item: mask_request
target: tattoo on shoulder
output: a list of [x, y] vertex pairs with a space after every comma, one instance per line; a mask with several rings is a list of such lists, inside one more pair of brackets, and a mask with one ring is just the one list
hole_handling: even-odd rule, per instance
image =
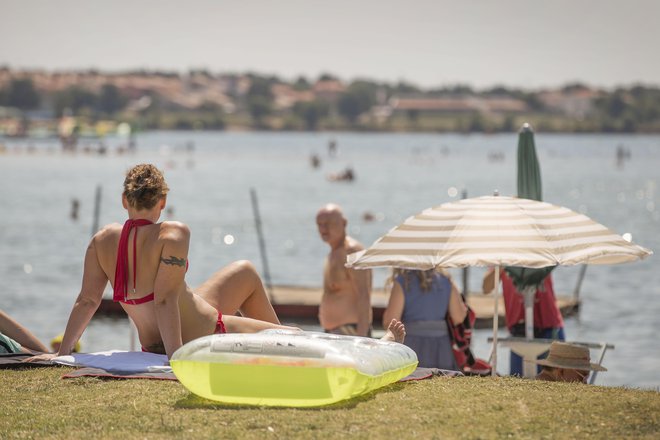
[[166, 264], [171, 265], [179, 266], [181, 267], [185, 267], [186, 263], [186, 259], [184, 258], [178, 258], [172, 255], [168, 258], [162, 258], [161, 256], [161, 261]]

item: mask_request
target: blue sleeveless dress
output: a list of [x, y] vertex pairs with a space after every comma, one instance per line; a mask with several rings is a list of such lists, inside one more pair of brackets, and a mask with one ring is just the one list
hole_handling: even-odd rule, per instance
[[404, 343], [415, 351], [419, 360], [419, 367], [437, 368], [452, 370], [458, 370], [455, 358], [452, 351], [452, 345], [445, 318], [447, 313], [451, 291], [451, 282], [445, 277], [439, 274], [435, 274], [430, 289], [426, 292], [422, 291], [417, 275], [410, 274], [407, 278], [402, 275], [396, 276], [396, 281], [401, 285], [405, 300], [402, 320], [406, 328], [406, 337]]

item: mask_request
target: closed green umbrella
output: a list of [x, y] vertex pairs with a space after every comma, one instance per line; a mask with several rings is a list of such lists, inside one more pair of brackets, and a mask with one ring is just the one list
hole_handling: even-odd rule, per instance
[[[524, 123], [519, 132], [517, 155], [517, 189], [518, 197], [531, 200], [542, 201], [542, 183], [539, 163], [536, 152], [533, 129], [529, 123]], [[554, 268], [554, 266], [538, 269], [534, 269], [523, 267], [516, 267], [510, 266], [505, 268], [506, 272], [512, 279], [518, 290], [522, 292], [531, 287], [535, 287], [541, 284], [543, 280]]]
[[517, 187], [518, 197], [538, 201], [542, 201], [542, 189], [541, 174], [534, 141], [534, 134], [531, 126], [525, 122], [519, 133], [517, 156]]
[[[540, 167], [536, 152], [533, 129], [530, 124], [524, 123], [519, 133], [517, 155], [517, 191], [520, 198], [542, 201], [542, 184]], [[526, 320], [526, 339], [533, 339], [533, 305], [537, 288], [556, 266], [550, 266], [543, 268], [535, 269], [523, 267], [506, 267], [505, 270], [512, 279], [518, 290], [523, 293], [525, 298]]]

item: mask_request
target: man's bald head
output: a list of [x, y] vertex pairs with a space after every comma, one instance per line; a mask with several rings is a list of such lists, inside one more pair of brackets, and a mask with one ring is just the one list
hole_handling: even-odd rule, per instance
[[323, 241], [326, 242], [332, 246], [336, 246], [343, 243], [346, 235], [345, 232], [347, 221], [340, 206], [335, 204], [330, 203], [323, 206], [317, 213], [316, 220], [319, 233]]
[[341, 208], [338, 204], [329, 203], [320, 208], [317, 214], [317, 218], [322, 215], [340, 219], [345, 221], [345, 217]]

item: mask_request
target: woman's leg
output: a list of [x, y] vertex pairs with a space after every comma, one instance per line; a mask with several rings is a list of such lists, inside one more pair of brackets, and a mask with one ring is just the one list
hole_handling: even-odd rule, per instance
[[260, 320], [239, 316], [227, 315], [222, 317], [227, 333], [255, 333], [264, 330], [273, 329], [301, 331], [301, 329], [296, 327], [286, 326]]
[[280, 323], [267, 296], [262, 282], [253, 264], [248, 261], [243, 260], [232, 263], [218, 271], [194, 291], [220, 312], [228, 317], [239, 311], [245, 317], [276, 324]]

